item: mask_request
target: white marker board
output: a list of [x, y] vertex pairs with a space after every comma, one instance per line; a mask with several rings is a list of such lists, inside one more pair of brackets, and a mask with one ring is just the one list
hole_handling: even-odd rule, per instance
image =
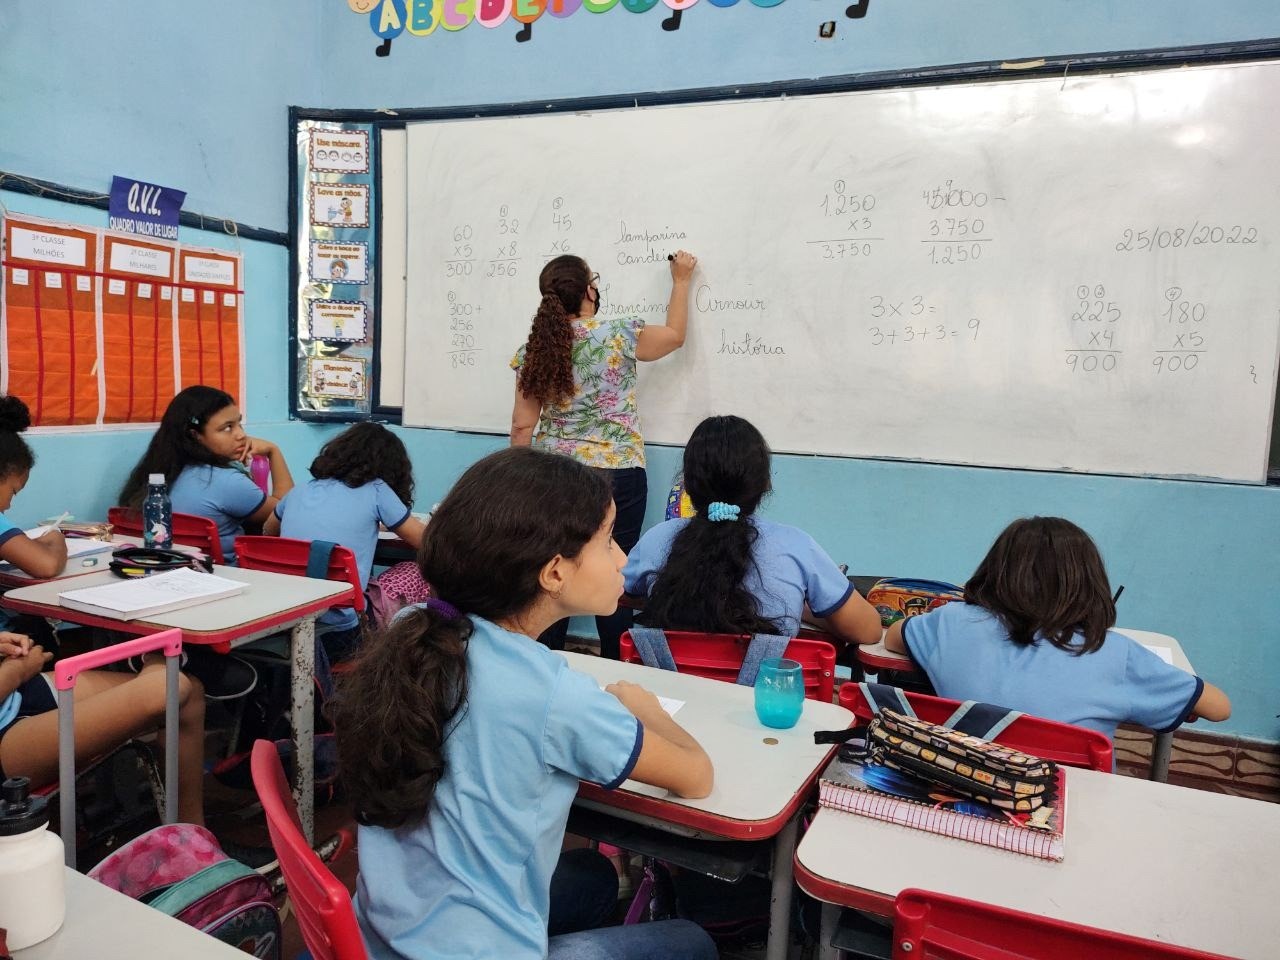
[[602, 275], [605, 313], [662, 322], [669, 288], [667, 253], [681, 246], [700, 256], [686, 347], [640, 370], [639, 402], [647, 441], [682, 444], [698, 420], [711, 413], [737, 413], [757, 423], [775, 450], [1039, 469], [1262, 482], [1265, 478], [1280, 334], [1280, 195], [1274, 170], [1280, 147], [1274, 91], [1280, 88], [1280, 64], [1258, 63], [582, 113], [409, 124], [405, 422], [411, 425], [506, 432], [515, 378], [507, 363], [527, 334], [542, 264], [564, 249], [582, 256]]

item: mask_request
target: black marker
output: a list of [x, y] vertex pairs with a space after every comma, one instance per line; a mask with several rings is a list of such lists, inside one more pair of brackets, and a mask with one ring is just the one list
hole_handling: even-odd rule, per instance
[[1125, 589], [1124, 585], [1121, 585], [1114, 594], [1113, 599], [1113, 605], [1119, 598]]

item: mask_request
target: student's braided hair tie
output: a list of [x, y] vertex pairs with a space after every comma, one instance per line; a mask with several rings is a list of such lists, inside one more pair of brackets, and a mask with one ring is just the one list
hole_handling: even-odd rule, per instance
[[736, 521], [739, 517], [741, 509], [738, 505], [735, 505], [717, 501], [709, 504], [707, 511], [707, 519], [711, 522], [732, 521]]

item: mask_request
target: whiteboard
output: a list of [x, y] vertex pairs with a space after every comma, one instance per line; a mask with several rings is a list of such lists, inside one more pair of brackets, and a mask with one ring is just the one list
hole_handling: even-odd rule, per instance
[[408, 126], [408, 258], [404, 420], [411, 425], [506, 433], [515, 382], [507, 363], [525, 337], [538, 300], [537, 273], [548, 258], [568, 249], [602, 275], [603, 313], [662, 322], [669, 288], [667, 253], [681, 246], [700, 256], [685, 348], [640, 370], [639, 405], [648, 442], [681, 444], [706, 414], [733, 412], [754, 421], [777, 451], [1057, 470], [1263, 482], [1265, 478], [1280, 331], [1280, 192], [1275, 174], [1280, 128], [1274, 121], [1280, 65], [1249, 64], [566, 114], [413, 123]]

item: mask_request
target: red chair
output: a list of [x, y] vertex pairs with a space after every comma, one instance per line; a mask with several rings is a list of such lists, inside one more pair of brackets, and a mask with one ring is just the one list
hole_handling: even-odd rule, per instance
[[[680, 631], [665, 631], [668, 643], [679, 672], [734, 683], [743, 662], [750, 637], [728, 634], [714, 634]], [[829, 643], [817, 640], [791, 639], [784, 656], [801, 664], [806, 698], [831, 703], [834, 691], [835, 648]], [[620, 658], [623, 662], [643, 663], [627, 630], [620, 639]]]
[[[311, 541], [280, 537], [244, 535], [234, 539], [240, 568], [300, 576], [306, 576], [311, 548]], [[330, 556], [326, 579], [351, 584], [351, 596], [334, 605], [341, 607], [351, 606], [359, 614], [365, 610], [366, 600], [354, 552], [346, 547], [336, 545]]]
[[1095, 960], [1228, 960], [1218, 955], [1052, 919], [918, 889], [904, 889], [896, 897], [892, 952], [893, 960]]
[[[271, 841], [295, 911], [304, 943], [314, 960], [365, 960], [368, 956], [358, 925], [349, 893], [306, 842], [275, 743], [259, 739], [252, 748], [251, 763], [252, 779], [264, 811]], [[343, 830], [338, 856], [350, 847], [351, 835]]]
[[[223, 564], [225, 560], [216, 523], [211, 519], [202, 516], [174, 512], [171, 517], [173, 542], [180, 545], [195, 547], [204, 552], [214, 563]], [[108, 520], [116, 531], [139, 537], [143, 535], [141, 510], [117, 506], [108, 509]]]
[[[1113, 744], [1104, 734], [1081, 727], [1024, 714], [1016, 719], [996, 737], [995, 741], [1026, 753], [1064, 765], [1110, 773], [1113, 767]], [[936, 724], [943, 724], [960, 705], [961, 701], [905, 691], [904, 695], [920, 719]], [[846, 683], [840, 688], [839, 703], [854, 713], [860, 723], [870, 722], [875, 713], [856, 683]]]

